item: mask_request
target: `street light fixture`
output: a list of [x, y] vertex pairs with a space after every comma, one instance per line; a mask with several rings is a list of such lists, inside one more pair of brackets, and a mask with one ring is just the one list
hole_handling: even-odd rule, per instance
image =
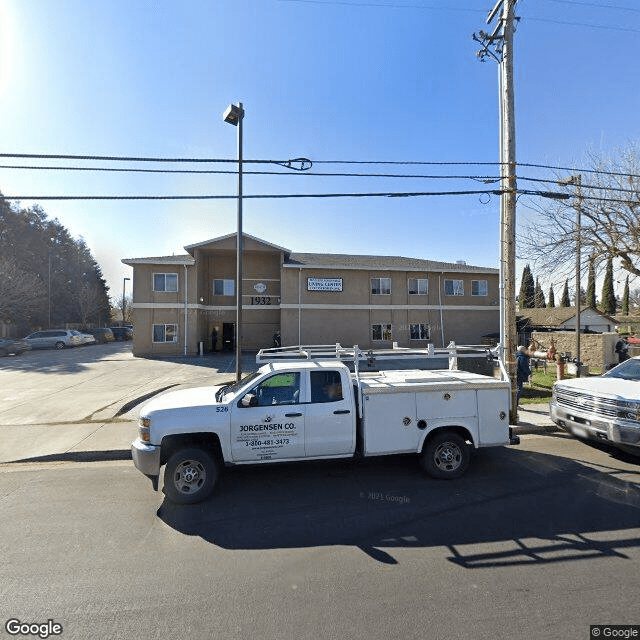
[[236, 320], [235, 343], [236, 375], [236, 380], [241, 381], [241, 340], [242, 334], [241, 330], [242, 314], [242, 262], [243, 248], [242, 225], [242, 209], [243, 197], [242, 193], [243, 141], [242, 135], [244, 112], [243, 106], [240, 101], [237, 105], [231, 104], [225, 111], [223, 115], [224, 121], [237, 127], [238, 183], [237, 216], [237, 244], [236, 251], [237, 255], [236, 272]]
[[124, 277], [123, 280], [123, 284], [122, 305], [122, 320], [124, 325], [125, 319], [125, 310], [126, 306], [125, 297], [125, 291], [126, 281], [128, 281], [131, 279], [128, 277]]

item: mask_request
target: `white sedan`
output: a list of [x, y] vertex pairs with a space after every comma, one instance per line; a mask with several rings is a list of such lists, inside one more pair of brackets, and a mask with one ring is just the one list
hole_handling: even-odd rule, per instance
[[95, 344], [96, 340], [94, 336], [90, 334], [77, 331], [72, 331], [72, 333], [78, 336], [79, 340], [79, 345], [82, 346], [82, 345]]

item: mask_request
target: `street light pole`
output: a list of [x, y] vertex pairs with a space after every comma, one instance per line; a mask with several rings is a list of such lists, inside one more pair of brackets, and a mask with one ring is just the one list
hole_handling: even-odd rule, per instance
[[126, 281], [130, 280], [130, 278], [124, 276], [123, 280], [123, 284], [122, 305], [122, 320], [124, 325], [125, 319], [125, 310], [126, 306], [125, 297], [125, 291]]
[[235, 343], [236, 375], [236, 381], [240, 381], [242, 375], [241, 366], [242, 312], [242, 267], [243, 245], [242, 216], [243, 194], [242, 188], [243, 162], [243, 125], [244, 111], [243, 106], [241, 102], [236, 105], [230, 105], [223, 114], [224, 121], [237, 127], [238, 182], [237, 217], [237, 240], [236, 251], [237, 255], [236, 268], [236, 320]]

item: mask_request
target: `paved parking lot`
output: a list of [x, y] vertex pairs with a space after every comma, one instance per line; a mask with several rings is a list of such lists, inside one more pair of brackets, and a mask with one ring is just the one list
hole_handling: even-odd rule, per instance
[[[36, 350], [0, 359], [0, 462], [29, 459], [77, 451], [128, 451], [130, 442], [135, 436], [135, 423], [139, 406], [146, 397], [169, 388], [218, 384], [234, 378], [235, 366], [232, 354], [214, 354], [202, 357], [161, 360], [133, 357], [131, 342], [116, 342], [61, 350]], [[245, 354], [242, 370], [249, 371], [256, 367], [254, 354]]]

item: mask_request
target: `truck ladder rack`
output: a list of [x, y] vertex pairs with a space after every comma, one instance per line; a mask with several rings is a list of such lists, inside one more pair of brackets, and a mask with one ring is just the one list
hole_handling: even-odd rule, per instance
[[395, 342], [393, 348], [363, 351], [356, 344], [352, 347], [344, 347], [338, 343], [331, 345], [304, 345], [261, 349], [256, 356], [256, 363], [260, 364], [291, 360], [312, 360], [331, 359], [335, 358], [341, 361], [351, 362], [366, 361], [371, 364], [377, 360], [385, 360], [437, 358], [450, 358], [450, 368], [455, 368], [451, 360], [462, 357], [480, 357], [484, 356], [490, 359], [495, 359], [490, 349], [483, 345], [459, 346], [452, 342], [445, 348], [435, 349], [431, 343], [427, 348], [401, 348]]

